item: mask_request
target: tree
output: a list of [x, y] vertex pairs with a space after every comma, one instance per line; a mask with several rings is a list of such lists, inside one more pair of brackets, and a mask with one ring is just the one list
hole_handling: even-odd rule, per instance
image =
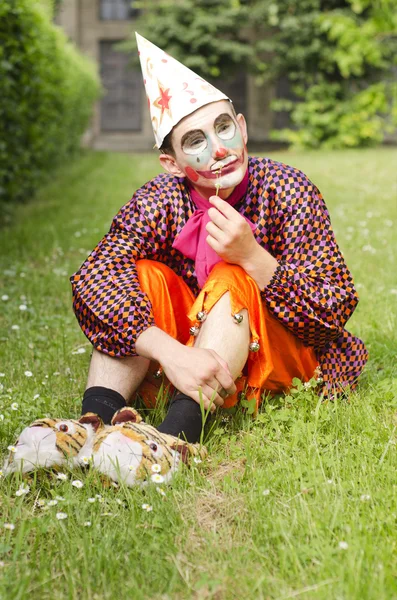
[[[242, 66], [255, 75], [258, 83], [286, 77], [296, 97], [296, 102], [281, 99], [273, 108], [290, 112], [293, 128], [274, 134], [295, 144], [311, 147], [345, 147], [360, 146], [380, 142], [397, 123], [397, 108], [394, 100], [397, 94], [396, 78], [397, 56], [397, 0], [181, 0], [174, 2], [159, 0], [141, 3], [143, 13], [136, 27], [142, 34], [204, 77], [225, 76]], [[134, 39], [125, 44], [130, 51], [136, 47]]]

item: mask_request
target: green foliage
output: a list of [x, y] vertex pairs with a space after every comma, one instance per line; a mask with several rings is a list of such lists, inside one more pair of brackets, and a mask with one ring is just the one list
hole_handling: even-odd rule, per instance
[[[141, 2], [133, 5], [143, 7], [143, 15], [134, 25], [134, 29], [200, 75], [204, 77], [213, 77], [226, 76], [251, 60], [254, 50], [241, 36], [242, 12], [240, 2], [233, 0], [181, 0], [177, 2], [172, 2], [168, 0], [160, 0], [156, 2]], [[136, 49], [135, 34], [123, 45], [126, 50], [132, 51], [132, 55], [136, 57]]]
[[[159, 4], [143, 2], [144, 11], [137, 30], [203, 76], [217, 76], [227, 74], [243, 67], [254, 74], [259, 85], [287, 77], [294, 95], [294, 101], [282, 98], [273, 104], [275, 109], [288, 110], [294, 129], [273, 133], [273, 138], [286, 140], [298, 146], [331, 148], [364, 146], [379, 143], [397, 124], [396, 92], [397, 38], [397, 0], [276, 0], [223, 0], [219, 3], [208, 0], [185, 0], [175, 3], [160, 0]], [[129, 41], [129, 48], [135, 48], [135, 41]]]
[[93, 103], [99, 92], [99, 82], [93, 66], [87, 59], [81, 56], [58, 27], [52, 24], [48, 11], [42, 4], [28, 0], [4, 0], [0, 6], [0, 201], [19, 201], [32, 194], [42, 181], [56, 165], [60, 164], [77, 151], [81, 136], [88, 124]]

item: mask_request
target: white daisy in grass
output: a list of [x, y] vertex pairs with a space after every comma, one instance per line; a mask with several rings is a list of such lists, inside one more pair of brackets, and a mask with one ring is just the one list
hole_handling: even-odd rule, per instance
[[16, 492], [16, 496], [18, 496], [18, 497], [26, 495], [30, 491], [30, 487], [24, 484], [21, 484], [21, 485], [17, 491]]
[[362, 496], [361, 494], [360, 500], [364, 502], [369, 501], [371, 498], [372, 497], [368, 494], [363, 494]]
[[68, 515], [66, 513], [62, 512], [58, 512], [57, 514], [56, 512], [56, 517], [58, 520], [62, 520], [67, 519]]
[[264, 489], [262, 493], [263, 496], [268, 496], [270, 494], [270, 490], [268, 489]]
[[14, 330], [18, 330], [20, 329], [19, 325], [14, 324], [14, 325], [11, 326], [11, 329]]
[[15, 402], [11, 404], [11, 409], [14, 411], [18, 410], [19, 405], [17, 405], [19, 404]]
[[86, 353], [86, 349], [84, 348], [79, 348], [74, 351], [72, 351], [72, 354], [75, 355]]
[[5, 377], [5, 373], [0, 373], [0, 377]]
[[40, 396], [40, 394], [36, 394], [33, 396], [33, 400], [35, 400], [39, 398]]
[[331, 479], [328, 479], [327, 482], [327, 484], [331, 485], [335, 482]]
[[161, 471], [161, 467], [158, 463], [152, 465], [151, 470], [154, 473], [160, 473]]
[[85, 521], [83, 525], [85, 526], [83, 527], [90, 527], [92, 525], [91, 521]]
[[193, 460], [196, 464], [198, 464], [202, 463], [202, 460], [200, 458], [196, 457], [194, 457]]
[[72, 481], [72, 486], [76, 487], [77, 489], [81, 489], [83, 486], [84, 485], [82, 481], [80, 480], [76, 480]]
[[45, 506], [45, 500], [43, 499], [38, 499], [36, 503], [37, 505], [37, 506], [41, 507]]
[[65, 498], [61, 496], [56, 496], [55, 499], [59, 501], [65, 501]]
[[4, 523], [3, 528], [4, 526], [4, 529], [12, 531], [15, 529], [15, 525], [11, 523]]
[[162, 496], [165, 497], [166, 495], [165, 491], [160, 487], [156, 487], [157, 492]]
[[84, 456], [81, 458], [81, 462], [86, 465], [91, 463], [91, 457], [87, 456]]
[[5, 294], [4, 295], [3, 294], [1, 298], [3, 301], [7, 301], [9, 300], [9, 296]]
[[155, 473], [151, 476], [151, 480], [155, 483], [159, 483], [159, 484], [164, 482], [164, 476], [158, 473]]
[[345, 550], [349, 549], [348, 548], [348, 543], [345, 541], [340, 541], [338, 545], [340, 549]]
[[104, 498], [99, 494], [95, 494], [97, 495], [95, 496], [99, 503], [103, 503], [104, 502]]
[[87, 499], [87, 502], [91, 503], [95, 503], [96, 502], [96, 498], [92, 497], [91, 497]]
[[11, 445], [10, 444], [7, 448], [10, 452], [15, 453], [17, 450], [15, 446]]
[[27, 377], [32, 377], [33, 375], [34, 374], [30, 371], [28, 370], [24, 372], [24, 375]]
[[28, 308], [26, 304], [22, 304], [19, 306], [19, 310], [24, 311], [26, 311]]
[[124, 504], [124, 502], [120, 499], [116, 499], [116, 503], [123, 506]]
[[58, 503], [59, 502], [55, 499], [48, 501], [47, 505], [50, 506], [56, 506]]
[[57, 473], [56, 477], [58, 480], [65, 481], [69, 478], [68, 477], [65, 473]]
[[146, 503], [145, 503], [143, 504], [142, 505], [142, 509], [147, 512], [151, 512], [153, 509], [154, 508], [150, 505]]

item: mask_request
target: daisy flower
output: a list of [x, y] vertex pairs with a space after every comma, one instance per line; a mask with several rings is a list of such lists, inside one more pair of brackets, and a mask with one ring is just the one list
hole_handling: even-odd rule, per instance
[[90, 527], [91, 525], [91, 521], [85, 521], [84, 524], [85, 527]]
[[68, 479], [68, 476], [66, 474], [62, 473], [57, 473], [56, 478], [59, 480], [64, 481]]
[[34, 374], [30, 371], [28, 370], [24, 372], [25, 376], [28, 377], [32, 377], [33, 375]]
[[30, 491], [30, 487], [26, 485], [26, 486], [23, 484], [22, 483], [20, 487], [16, 492], [16, 496], [20, 497], [21, 496], [25, 495]]
[[24, 311], [26, 311], [28, 307], [27, 306], [26, 304], [22, 304], [19, 306], [19, 310]]
[[269, 489], [265, 489], [264, 491], [263, 489], [262, 495], [265, 496], [269, 495], [270, 494], [270, 490]]
[[48, 506], [54, 506], [58, 504], [58, 501], [55, 499], [48, 501]]
[[151, 470], [154, 473], [160, 473], [161, 471], [161, 467], [158, 463], [152, 465]]
[[155, 483], [163, 483], [164, 481], [164, 476], [158, 473], [154, 473], [151, 477], [151, 480]]
[[63, 512], [59, 512], [57, 513], [56, 514], [56, 518], [59, 520], [63, 520], [67, 518], [69, 516], [65, 513]]
[[14, 411], [18, 410], [18, 405], [19, 407], [18, 403], [15, 402], [11, 404], [11, 409]]
[[164, 497], [166, 496], [166, 494], [164, 490], [160, 487], [156, 487], [157, 492]]
[[145, 503], [143, 504], [142, 505], [142, 509], [148, 512], [152, 511], [153, 509], [154, 508], [150, 505], [146, 503]]
[[77, 489], [81, 489], [83, 486], [84, 485], [82, 481], [78, 480], [74, 480], [73, 482], [72, 480], [72, 486], [76, 487]]
[[11, 445], [6, 448], [10, 451], [10, 452], [15, 453], [17, 450], [15, 446]]
[[15, 529], [15, 525], [11, 523], [4, 523], [3, 527], [8, 530], [13, 531]]
[[196, 457], [194, 457], [193, 460], [196, 464], [198, 464], [202, 463], [202, 460], [200, 458]]
[[96, 498], [92, 497], [91, 497], [87, 499], [87, 502], [91, 503], [95, 503], [96, 502]]
[[348, 543], [345, 541], [340, 541], [338, 545], [340, 549], [345, 550], [349, 549], [348, 548]]

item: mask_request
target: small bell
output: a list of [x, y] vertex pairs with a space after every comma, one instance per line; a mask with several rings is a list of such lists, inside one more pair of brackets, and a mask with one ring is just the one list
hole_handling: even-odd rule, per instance
[[207, 313], [204, 311], [199, 311], [196, 316], [197, 320], [202, 323], [203, 322], [205, 321], [207, 317]]
[[258, 352], [260, 348], [260, 345], [258, 341], [256, 340], [249, 344], [249, 350], [252, 352]]
[[195, 326], [191, 326], [189, 330], [190, 335], [194, 336], [195, 338], [198, 335], [200, 330], [199, 327]]
[[233, 315], [233, 319], [236, 324], [240, 324], [243, 320], [243, 315], [239, 313], [237, 313]]
[[162, 368], [160, 367], [153, 375], [154, 378], [156, 379], [160, 379], [162, 376]]

